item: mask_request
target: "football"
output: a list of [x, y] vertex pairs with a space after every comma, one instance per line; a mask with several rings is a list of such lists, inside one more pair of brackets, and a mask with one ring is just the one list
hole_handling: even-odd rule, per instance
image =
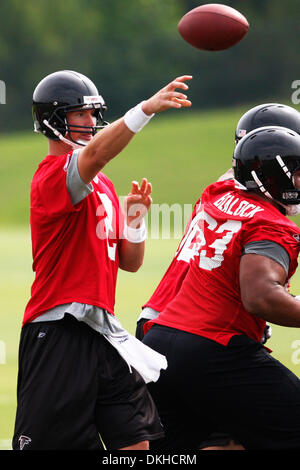
[[249, 28], [249, 24], [246, 18], [240, 12], [229, 6], [221, 4], [206, 4], [195, 8], [186, 13], [181, 19], [178, 24], [178, 30], [183, 39], [188, 43], [198, 49], [209, 51], [217, 51], [227, 49], [238, 43], [247, 33]]

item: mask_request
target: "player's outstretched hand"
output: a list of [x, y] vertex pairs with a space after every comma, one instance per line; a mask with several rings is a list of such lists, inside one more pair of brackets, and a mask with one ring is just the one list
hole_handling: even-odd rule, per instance
[[143, 178], [140, 187], [138, 182], [134, 181], [132, 183], [131, 191], [125, 199], [124, 202], [124, 208], [126, 217], [127, 225], [137, 228], [140, 223], [150, 208], [152, 201], [151, 194], [152, 190], [152, 186], [150, 182], [148, 182], [146, 178]]
[[191, 80], [193, 77], [189, 75], [183, 75], [185, 76], [178, 77], [160, 90], [150, 98], [144, 102], [142, 108], [145, 114], [149, 115], [158, 113], [166, 110], [171, 108], [175, 108], [190, 107], [192, 104], [185, 93], [175, 90], [180, 89], [184, 91], [188, 90], [188, 85], [184, 82]]

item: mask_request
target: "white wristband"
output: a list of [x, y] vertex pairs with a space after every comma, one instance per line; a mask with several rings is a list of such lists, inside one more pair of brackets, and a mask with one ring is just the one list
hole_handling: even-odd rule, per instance
[[134, 243], [139, 243], [144, 242], [147, 236], [147, 229], [144, 220], [143, 220], [141, 224], [141, 227], [137, 229], [129, 226], [125, 223], [124, 228], [124, 238], [128, 240], [129, 242]]
[[154, 115], [155, 114], [148, 115], [143, 112], [142, 107], [144, 101], [140, 102], [139, 104], [125, 113], [124, 117], [124, 121], [126, 125], [129, 129], [130, 130], [135, 133], [139, 132], [150, 120]]

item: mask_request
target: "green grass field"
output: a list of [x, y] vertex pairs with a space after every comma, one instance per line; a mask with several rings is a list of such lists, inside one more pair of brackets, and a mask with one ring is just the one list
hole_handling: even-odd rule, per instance
[[[155, 118], [120, 156], [107, 166], [106, 173], [114, 180], [118, 195], [125, 195], [129, 190], [131, 180], [146, 177], [153, 183], [153, 201], [160, 204], [167, 203], [193, 204], [205, 186], [230, 167], [233, 148], [234, 128], [239, 117], [247, 109], [235, 109], [228, 111], [223, 111], [198, 114], [186, 112]], [[0, 449], [9, 449], [15, 418], [18, 343], [23, 312], [30, 293], [30, 287], [32, 282], [30, 233], [28, 225], [29, 209], [29, 192], [31, 177], [38, 163], [47, 152], [46, 141], [42, 137], [31, 135], [30, 130], [26, 133], [0, 137], [1, 156], [0, 165], [0, 357]], [[136, 320], [141, 306], [151, 294], [171, 260], [179, 240], [173, 238], [169, 240], [149, 240], [143, 266], [138, 273], [132, 274], [120, 271], [117, 289], [116, 312], [124, 327], [134, 334]], [[300, 331], [293, 329], [273, 327], [273, 335], [268, 344], [278, 359], [300, 377]], [[292, 281], [292, 292], [300, 294], [300, 269]]]

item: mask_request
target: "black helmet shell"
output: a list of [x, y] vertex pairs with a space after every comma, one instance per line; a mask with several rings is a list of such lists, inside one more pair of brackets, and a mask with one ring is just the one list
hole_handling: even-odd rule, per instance
[[300, 204], [300, 191], [294, 185], [292, 176], [294, 172], [300, 168], [300, 136], [294, 131], [290, 129], [281, 127], [270, 126], [256, 129], [245, 135], [239, 142], [235, 149], [233, 161], [234, 175], [237, 180], [249, 190], [259, 190], [275, 200], [283, 204]]
[[236, 127], [235, 134], [235, 141], [236, 143], [249, 132], [255, 129], [266, 126], [279, 126], [291, 129], [300, 134], [300, 113], [292, 107], [283, 104], [275, 103], [267, 103], [265, 104], [261, 104], [254, 107], [247, 111], [240, 119]]
[[[50, 125], [64, 136], [69, 129], [66, 118], [66, 113], [71, 110], [91, 107], [95, 108], [95, 114], [98, 120], [100, 118], [103, 124], [103, 114], [106, 107], [103, 99], [99, 94], [98, 90], [94, 83], [87, 77], [77, 72], [67, 70], [52, 73], [41, 80], [35, 89], [33, 95], [33, 100], [32, 111], [35, 131], [42, 133], [47, 137], [54, 140], [59, 140], [49, 127], [45, 125], [44, 120], [48, 121]], [[97, 128], [102, 128], [102, 125]], [[90, 133], [90, 130], [85, 131]]]

